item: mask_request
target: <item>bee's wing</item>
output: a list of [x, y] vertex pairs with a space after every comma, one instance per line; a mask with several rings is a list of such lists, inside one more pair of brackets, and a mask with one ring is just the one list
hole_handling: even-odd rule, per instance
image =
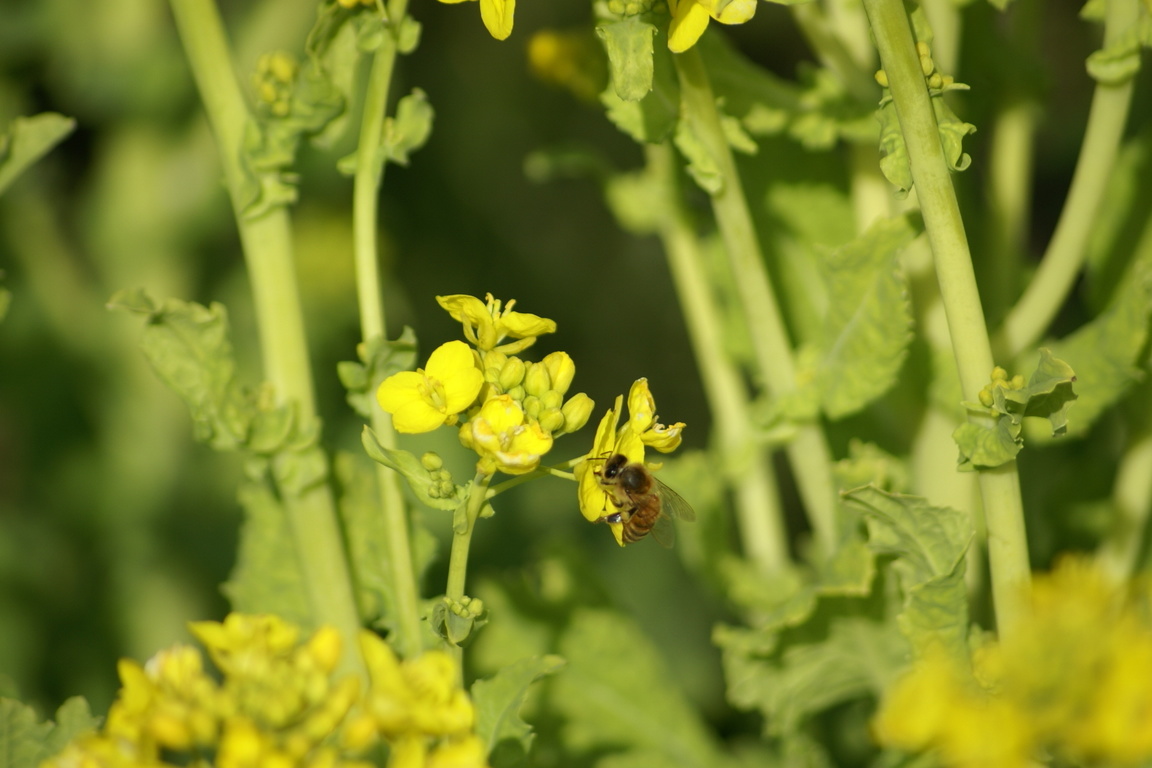
[[654, 487], [661, 500], [662, 517], [674, 518], [688, 522], [696, 521], [696, 514], [690, 504], [675, 491], [656, 478], [652, 478], [655, 483]]
[[663, 547], [667, 549], [672, 547], [675, 541], [676, 534], [674, 525], [668, 515], [661, 514], [656, 520], [651, 530], [652, 537]]

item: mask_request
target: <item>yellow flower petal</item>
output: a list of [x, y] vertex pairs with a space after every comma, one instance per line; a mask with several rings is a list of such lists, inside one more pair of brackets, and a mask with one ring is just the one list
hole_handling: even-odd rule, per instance
[[668, 49], [674, 53], [683, 52], [694, 45], [708, 26], [710, 16], [707, 8], [695, 0], [679, 0], [673, 12], [673, 17], [669, 28]]
[[749, 20], [754, 16], [758, 0], [710, 0], [709, 7], [710, 16], [723, 24], [740, 24]]
[[445, 399], [444, 407], [447, 414], [456, 414], [470, 406], [476, 398], [484, 382], [483, 374], [476, 365], [476, 358], [471, 348], [462, 341], [450, 341], [436, 349], [430, 357], [426, 369], [427, 375], [443, 383]]
[[513, 26], [513, 17], [515, 6], [515, 0], [480, 0], [482, 21], [491, 35], [498, 40], [504, 40], [511, 34]]

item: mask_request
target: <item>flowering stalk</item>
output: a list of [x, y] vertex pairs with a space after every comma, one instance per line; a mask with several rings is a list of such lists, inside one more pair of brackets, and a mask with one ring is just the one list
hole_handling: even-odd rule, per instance
[[[379, 265], [377, 238], [377, 214], [380, 188], [386, 164], [378, 160], [392, 75], [398, 51], [397, 39], [391, 34], [385, 34], [374, 55], [365, 95], [353, 191], [353, 227], [355, 264], [362, 339], [386, 338], [384, 295]], [[402, 656], [409, 657], [421, 649], [419, 599], [411, 553], [409, 524], [398, 475], [378, 464], [376, 476], [381, 508], [384, 517], [399, 635], [397, 640]], [[370, 421], [381, 446], [393, 450], [397, 447], [391, 418], [380, 409], [373, 409]], [[388, 16], [394, 22], [389, 31], [395, 31], [406, 12], [407, 0], [393, 0], [388, 6]]]
[[[295, 406], [299, 424], [312, 426], [316, 420], [312, 378], [294, 269], [288, 212], [277, 206], [257, 217], [246, 218], [239, 203], [243, 179], [240, 151], [245, 124], [251, 119], [235, 76], [222, 22], [212, 0], [171, 0], [181, 39], [217, 141], [225, 179], [229, 190], [253, 290], [265, 373], [279, 397]], [[315, 623], [335, 626], [349, 646], [343, 657], [345, 665], [358, 666], [358, 654], [352, 650], [360, 624], [330, 488], [323, 481], [302, 489], [280, 488], [291, 531], [299, 556]], [[325, 464], [327, 457], [311, 457]]]
[[[683, 116], [706, 147], [719, 168], [721, 186], [712, 196], [713, 209], [737, 285], [741, 304], [755, 352], [758, 376], [774, 396], [780, 397], [796, 389], [794, 363], [787, 332], [771, 285], [748, 206], [728, 143], [723, 131], [715, 100], [702, 59], [695, 48], [674, 57], [681, 89]], [[831, 456], [820, 427], [811, 423], [798, 425], [796, 436], [788, 447], [788, 456], [820, 548], [830, 554], [835, 544], [835, 486], [831, 474]]]
[[[901, 0], [865, 0], [864, 4], [892, 94], [907, 149], [911, 171], [932, 252], [963, 394], [967, 400], [975, 402], [993, 366], [992, 353], [961, 215], [939, 136], [937, 123], [906, 12]], [[1030, 574], [1022, 504], [1015, 460], [994, 469], [980, 471], [979, 479], [988, 532], [988, 544], [997, 621], [1000, 631], [1008, 635], [1026, 611], [1025, 596]], [[989, 416], [969, 411], [969, 421], [987, 420]]]
[[[1048, 327], [1068, 295], [1083, 264], [1087, 244], [1094, 227], [1125, 127], [1134, 89], [1134, 77], [1130, 76], [1118, 83], [1099, 82], [1095, 89], [1084, 139], [1069, 192], [1055, 231], [1040, 265], [1024, 293], [1006, 319], [997, 339], [997, 347], [1010, 359], [1038, 340]], [[1108, 46], [1132, 30], [1137, 21], [1138, 7], [1136, 0], [1107, 0], [1103, 46]]]
[[666, 197], [664, 213], [658, 226], [684, 316], [710, 409], [716, 420], [715, 449], [720, 452], [724, 466], [741, 468], [733, 481], [737, 503], [735, 513], [746, 555], [765, 572], [777, 571], [787, 566], [788, 550], [775, 475], [763, 449], [753, 443], [748, 414], [748, 398], [737, 367], [724, 353], [723, 333], [718, 312], [711, 294], [699, 242], [688, 221], [681, 202], [671, 146], [666, 144], [645, 146], [649, 167], [655, 171]]

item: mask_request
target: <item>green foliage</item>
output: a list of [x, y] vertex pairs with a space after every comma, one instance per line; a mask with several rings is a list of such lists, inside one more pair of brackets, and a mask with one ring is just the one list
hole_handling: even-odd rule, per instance
[[649, 94], [653, 86], [654, 71], [653, 58], [653, 40], [657, 33], [656, 27], [644, 21], [637, 15], [620, 20], [600, 22], [595, 30], [603, 42], [609, 59], [612, 85], [617, 96], [625, 102], [639, 101]]
[[25, 170], [67, 137], [75, 129], [75, 120], [55, 113], [47, 112], [30, 117], [13, 118], [5, 134], [0, 134], [0, 195]]
[[559, 653], [568, 663], [551, 688], [557, 710], [565, 717], [564, 740], [572, 749], [621, 752], [627, 760], [642, 761], [654, 766], [722, 766], [726, 764], [715, 741], [674, 683], [675, 677], [661, 660], [657, 651], [636, 624], [618, 613], [604, 610], [586, 609], [575, 611], [560, 642]]
[[0, 697], [0, 764], [8, 768], [37, 768], [42, 761], [60, 752], [71, 739], [80, 734], [93, 729], [98, 725], [99, 719], [92, 716], [86, 700], [81, 697], [72, 697], [63, 703], [56, 712], [55, 721], [40, 722], [32, 709], [15, 700]]
[[[1020, 387], [994, 386], [990, 387], [992, 403], [987, 407], [993, 415], [992, 423], [987, 425], [969, 421], [956, 429], [954, 437], [960, 449], [960, 468], [964, 470], [977, 468], [993, 468], [1011, 461], [1023, 447], [1022, 420], [1026, 417], [1048, 418], [1054, 435], [1062, 435], [1067, 430], [1067, 410], [1077, 398], [1072, 385], [1078, 379], [1072, 368], [1046, 348], [1041, 348], [1038, 365], [1025, 386]], [[974, 404], [967, 404], [973, 411], [982, 412], [984, 407]]]
[[492, 677], [472, 683], [471, 693], [476, 706], [477, 734], [484, 740], [493, 768], [514, 765], [521, 761], [530, 751], [534, 737], [531, 726], [521, 719], [520, 712], [531, 685], [543, 677], [555, 674], [566, 664], [562, 658], [555, 656], [538, 656], [524, 659], [504, 667]]
[[828, 290], [828, 311], [818, 347], [818, 360], [815, 376], [818, 383], [822, 409], [831, 418], [836, 419], [858, 411], [895, 384], [911, 340], [912, 317], [906, 281], [899, 260], [901, 250], [919, 234], [921, 224], [913, 217], [906, 216], [879, 222], [853, 242], [826, 254], [821, 264]]

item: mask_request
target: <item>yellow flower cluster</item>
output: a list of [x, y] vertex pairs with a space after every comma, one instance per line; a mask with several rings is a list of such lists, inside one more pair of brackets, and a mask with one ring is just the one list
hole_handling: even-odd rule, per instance
[[299, 67], [295, 59], [289, 54], [283, 52], [265, 53], [259, 58], [253, 80], [253, 84], [260, 104], [274, 116], [283, 117], [289, 113]]
[[[597, 430], [592, 451], [576, 468], [575, 473], [579, 482], [579, 502], [582, 514], [588, 521], [595, 521], [606, 515], [613, 507], [609, 495], [594, 471], [597, 464], [615, 453], [624, 454], [630, 462], [644, 463], [646, 446], [664, 454], [673, 451], [680, 445], [685, 424], [681, 422], [666, 426], [657, 422], [655, 401], [648, 386], [647, 379], [642, 378], [633, 383], [628, 396], [628, 420], [618, 428], [623, 404], [623, 397], [618, 397], [613, 407], [603, 417]], [[618, 544], [623, 545], [623, 523], [613, 521], [610, 526]]]
[[390, 746], [389, 768], [486, 768], [485, 745], [473, 734], [474, 714], [470, 699], [457, 685], [455, 663], [447, 655], [434, 651], [402, 663], [379, 637], [365, 631], [359, 639], [372, 683], [362, 697], [359, 677], [349, 675], [334, 680], [341, 644], [337, 631], [323, 627], [302, 643], [298, 629], [276, 617], [230, 614], [223, 623], [203, 622], [190, 625], [220, 672], [219, 680], [205, 671], [200, 651], [182, 644], [157, 654], [143, 666], [127, 659], [119, 664], [122, 687], [101, 730], [79, 736], [40, 768], [163, 768], [186, 765], [201, 768], [370, 768], [375, 764], [361, 756], [384, 740]]
[[875, 723], [876, 736], [883, 744], [909, 750], [937, 749], [945, 764], [965, 768], [1026, 768], [1046, 753], [1077, 764], [1145, 765], [1152, 757], [1152, 593], [1147, 582], [1128, 589], [1112, 582], [1088, 560], [1068, 558], [1050, 574], [1037, 578], [1032, 591], [1032, 613], [1011, 637], [976, 650], [970, 672], [942, 654], [929, 654], [890, 690]]
[[555, 331], [555, 322], [535, 315], [513, 311], [514, 300], [503, 305], [489, 294], [485, 302], [468, 295], [437, 296], [438, 303], [463, 325], [464, 336], [472, 346], [461, 341], [449, 341], [431, 354], [426, 368], [398, 373], [383, 381], [377, 392], [378, 403], [393, 416], [394, 427], [402, 433], [419, 433], [459, 424], [459, 437], [463, 445], [479, 454], [477, 472], [489, 476], [498, 471], [513, 475], [529, 473], [537, 468], [543, 455], [550, 451], [555, 437], [580, 429], [588, 420], [594, 403], [584, 392], [565, 398], [575, 375], [575, 364], [566, 352], [553, 352], [537, 363], [525, 361], [516, 355], [536, 342], [537, 336]]
[[1019, 390], [1024, 388], [1025, 382], [1023, 375], [1018, 374], [1009, 379], [1006, 369], [996, 365], [992, 372], [991, 381], [978, 393], [978, 398], [981, 404], [989, 408], [995, 403], [995, 392], [997, 388], [1009, 390]]

